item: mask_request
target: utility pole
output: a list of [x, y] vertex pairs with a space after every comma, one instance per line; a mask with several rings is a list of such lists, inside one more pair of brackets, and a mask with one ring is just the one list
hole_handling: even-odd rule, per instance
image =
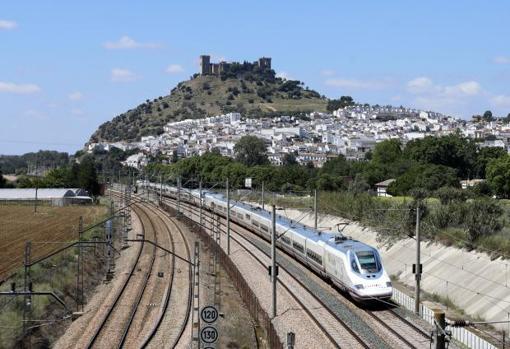
[[318, 226], [318, 215], [317, 198], [317, 191], [318, 190], [314, 189], [314, 229], [317, 230]]
[[180, 210], [181, 194], [181, 178], [179, 177], [177, 178], [178, 190], [178, 194], [177, 211], [178, 215], [180, 215]]
[[83, 248], [82, 244], [83, 228], [83, 218], [81, 215], [79, 219], [78, 234], [78, 249], [77, 272], [76, 296], [76, 311], [79, 312], [80, 310], [80, 304], [83, 311], [83, 282], [84, 284], [83, 275]]
[[148, 202], [150, 198], [149, 189], [147, 174], [145, 176], [145, 185], [147, 196], [147, 200]]
[[34, 213], [37, 213], [38, 193], [38, 187], [36, 184], [35, 192], [35, 196], [34, 209]]
[[200, 180], [199, 183], [199, 200], [200, 205], [199, 214], [199, 221], [201, 228], [203, 225], [203, 211], [202, 213], [203, 207], [203, 202], [202, 195], [203, 197], [202, 190], [202, 180]]
[[271, 243], [271, 271], [272, 293], [272, 319], [276, 318], [277, 310], [277, 278], [276, 255], [276, 207], [273, 203], [272, 208], [272, 214]]
[[445, 349], [446, 336], [445, 335], [446, 324], [445, 315], [444, 311], [440, 309], [436, 309], [435, 311], [434, 309], [434, 320], [436, 328], [435, 333], [435, 341], [436, 345], [435, 348], [438, 349]]
[[416, 218], [416, 264], [413, 268], [413, 272], [415, 272], [415, 278], [416, 282], [415, 291], [415, 312], [418, 316], [420, 313], [420, 287], [421, 275], [420, 250], [420, 204], [417, 199]]
[[261, 194], [262, 206], [262, 210], [264, 210], [265, 203], [264, 200], [264, 182], [262, 182], [262, 190]]
[[[27, 241], [25, 245], [24, 262], [24, 291], [28, 293], [31, 289], [30, 271], [31, 255], [31, 241]], [[30, 315], [31, 302], [31, 298], [30, 294], [26, 294], [24, 298], [23, 311], [23, 336], [25, 337], [27, 334], [29, 317]]]
[[163, 187], [162, 187], [163, 185], [162, 180], [162, 176], [160, 173], [160, 200], [159, 200], [161, 204], [162, 200], [162, 193]]
[[227, 177], [226, 183], [226, 187], [227, 205], [227, 255], [230, 255], [230, 208], [231, 210], [230, 203], [230, 194], [229, 181]]

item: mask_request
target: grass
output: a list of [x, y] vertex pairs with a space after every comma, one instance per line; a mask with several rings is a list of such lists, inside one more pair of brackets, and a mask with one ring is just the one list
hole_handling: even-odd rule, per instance
[[[150, 101], [150, 106], [146, 102], [141, 109], [135, 108], [126, 112], [119, 118], [115, 118], [109, 124], [101, 126], [94, 134], [92, 138], [104, 139], [112, 141], [133, 139], [148, 134], [156, 134], [168, 122], [191, 118], [201, 118], [222, 114], [228, 111], [239, 111], [245, 116], [252, 114], [260, 116], [265, 112], [309, 112], [313, 111], [326, 112], [327, 99], [314, 97], [310, 91], [302, 91], [303, 97], [299, 99], [287, 98], [285, 94], [277, 91], [270, 97], [272, 102], [268, 102], [257, 95], [257, 91], [260, 87], [254, 82], [243, 80], [248, 90], [242, 91], [241, 79], [228, 79], [224, 81], [214, 76], [200, 76], [195, 79], [184, 81], [167, 96]], [[228, 100], [228, 96], [232, 94], [229, 90], [236, 88], [241, 92], [232, 100]], [[269, 87], [278, 89], [279, 84], [269, 84]], [[208, 84], [211, 88], [203, 90], [204, 84]], [[192, 91], [190, 95], [188, 88]]]
[[[408, 206], [412, 201], [412, 197], [375, 197], [364, 194], [354, 194], [346, 192], [320, 192], [318, 201], [319, 207], [319, 212], [354, 220], [377, 231], [379, 240], [391, 243], [414, 234], [414, 217], [409, 216]], [[468, 243], [468, 236], [466, 230], [462, 225], [462, 217], [457, 217], [461, 222], [453, 223], [443, 228], [435, 221], [442, 213], [448, 215], [437, 198], [427, 198], [425, 202], [428, 208], [428, 213], [421, 223], [422, 239], [436, 241], [446, 246], [453, 246], [459, 248], [471, 248]], [[510, 221], [504, 218], [510, 214], [510, 200], [499, 200], [504, 212], [502, 219], [504, 227], [500, 232], [490, 236], [482, 237], [475, 241], [475, 249], [481, 252], [486, 252], [493, 258], [503, 257], [510, 260]], [[304, 196], [288, 195], [284, 196], [267, 193], [265, 197], [266, 206], [274, 203], [278, 206], [306, 210], [313, 208], [313, 196]], [[254, 193], [247, 196], [241, 195], [242, 199], [260, 203], [261, 197], [260, 193]]]
[[[0, 245], [8, 251], [9, 257], [14, 259], [14, 264], [4, 260], [0, 261], [5, 270], [12, 272], [22, 264], [25, 239], [30, 239], [34, 241], [33, 250], [34, 256], [41, 257], [61, 247], [77, 237], [77, 223], [79, 216], [84, 216], [84, 227], [107, 217], [107, 206], [101, 205], [95, 206], [41, 207], [38, 213], [34, 215], [32, 207], [18, 205], [0, 206], [0, 217], [3, 238]], [[34, 291], [53, 291], [68, 307], [72, 311], [76, 302], [75, 297], [77, 248], [70, 248], [54, 256], [34, 265], [30, 269], [30, 276]], [[22, 335], [21, 319], [23, 312], [23, 297], [10, 298], [4, 297], [0, 299], [0, 348], [9, 348], [19, 345]], [[44, 296], [33, 296], [30, 311], [30, 319], [52, 319], [61, 317], [65, 310], [53, 298]], [[100, 282], [102, 266], [101, 261], [95, 254], [93, 249], [84, 249], [84, 276], [85, 296]], [[51, 326], [34, 327], [30, 332], [32, 340], [42, 340], [46, 343], [52, 343], [62, 332], [65, 328], [65, 323], [58, 322]], [[11, 282], [15, 282], [17, 290], [23, 289], [23, 273], [18, 272], [0, 287], [2, 291], [9, 290]], [[97, 227], [84, 234], [89, 237], [102, 234], [102, 227]], [[62, 243], [44, 244], [49, 240]]]
[[0, 260], [0, 279], [22, 265], [25, 245], [27, 241], [32, 241], [32, 259], [44, 256], [61, 247], [63, 243], [77, 239], [79, 216], [83, 217], [84, 227], [98, 220], [106, 214], [106, 208], [102, 206], [70, 206], [62, 207], [42, 206], [38, 208], [38, 212], [34, 214], [32, 206], [20, 205], [1, 205], [0, 210], [0, 251], [5, 252]]

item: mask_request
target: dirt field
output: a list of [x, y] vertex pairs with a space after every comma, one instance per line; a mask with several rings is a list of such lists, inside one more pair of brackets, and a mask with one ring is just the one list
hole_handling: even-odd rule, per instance
[[32, 259], [43, 256], [63, 246], [62, 242], [68, 242], [77, 238], [79, 217], [83, 215], [84, 227], [101, 219], [106, 213], [106, 208], [102, 206], [78, 206], [60, 207], [40, 206], [35, 214], [32, 206], [18, 205], [0, 205], [0, 281], [8, 275], [23, 265], [24, 246], [26, 241], [32, 241]]

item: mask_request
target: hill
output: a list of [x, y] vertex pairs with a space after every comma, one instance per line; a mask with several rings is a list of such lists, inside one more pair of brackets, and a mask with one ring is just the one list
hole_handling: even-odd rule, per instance
[[283, 79], [275, 76], [274, 70], [270, 69], [262, 70], [249, 62], [231, 64], [228, 68], [219, 75], [203, 75], [195, 74], [192, 79], [179, 83], [168, 95], [149, 100], [101, 125], [91, 137], [90, 142], [108, 141], [112, 142], [124, 140], [138, 140], [141, 136], [162, 134], [165, 123], [191, 118], [202, 118], [235, 111], [240, 112], [245, 116], [254, 117], [268, 116], [277, 113], [295, 114], [313, 111], [326, 111], [328, 100], [317, 92], [309, 89], [300, 81]]

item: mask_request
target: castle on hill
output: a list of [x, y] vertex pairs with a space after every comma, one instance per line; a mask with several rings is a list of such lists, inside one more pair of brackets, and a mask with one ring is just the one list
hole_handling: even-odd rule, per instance
[[[232, 63], [222, 61], [218, 63], [210, 63], [210, 55], [200, 55], [200, 69], [201, 67], [200, 75], [219, 75], [223, 72], [229, 68]], [[271, 69], [271, 57], [260, 57], [256, 62], [252, 63], [262, 69]]]

